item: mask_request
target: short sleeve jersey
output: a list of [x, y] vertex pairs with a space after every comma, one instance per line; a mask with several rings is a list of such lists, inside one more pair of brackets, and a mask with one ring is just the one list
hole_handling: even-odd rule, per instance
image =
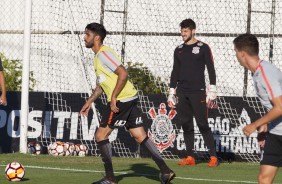
[[[107, 101], [110, 102], [111, 100], [112, 93], [116, 85], [118, 77], [114, 72], [121, 64], [121, 62], [119, 58], [115, 52], [110, 48], [106, 46], [102, 46], [95, 56], [94, 59], [94, 68], [97, 76], [97, 80], [100, 85], [107, 96]], [[132, 100], [133, 99], [137, 98], [137, 91], [133, 85], [130, 81], [127, 81], [124, 87], [117, 97], [117, 100], [119, 100], [123, 102]]]
[[[263, 106], [269, 111], [273, 106], [271, 102], [272, 99], [278, 97], [282, 95], [282, 72], [276, 67], [270, 63], [262, 60], [259, 64], [256, 70], [253, 74], [253, 78], [255, 90]], [[280, 117], [276, 119], [269, 123], [268, 127], [270, 133], [278, 135], [282, 135], [282, 117]]]

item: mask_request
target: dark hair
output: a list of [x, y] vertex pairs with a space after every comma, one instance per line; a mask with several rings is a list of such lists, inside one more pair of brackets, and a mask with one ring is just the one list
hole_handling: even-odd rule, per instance
[[259, 53], [259, 43], [256, 37], [257, 36], [251, 35], [253, 34], [245, 33], [247, 34], [243, 34], [236, 37], [233, 41], [234, 44], [236, 49], [240, 51], [244, 51], [248, 53], [249, 55], [254, 56], [258, 55]]
[[191, 30], [196, 29], [196, 23], [191, 19], [187, 19], [183, 20], [180, 24], [181, 29], [184, 28], [189, 28]]
[[101, 24], [93, 22], [93, 23], [88, 24], [85, 28], [86, 29], [91, 31], [97, 34], [101, 37], [101, 41], [103, 42], [103, 41], [106, 36], [107, 32], [104, 26]]

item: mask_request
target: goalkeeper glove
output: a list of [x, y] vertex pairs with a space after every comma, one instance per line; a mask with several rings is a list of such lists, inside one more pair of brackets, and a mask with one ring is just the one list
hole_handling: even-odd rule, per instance
[[178, 102], [177, 99], [175, 92], [175, 89], [174, 88], [170, 88], [168, 97], [167, 102], [169, 107], [171, 108], [175, 108], [175, 106], [177, 103]]
[[217, 89], [215, 85], [209, 85], [209, 87], [207, 89], [207, 94], [206, 99], [207, 107], [210, 108], [217, 108], [217, 104], [216, 100], [217, 96]]

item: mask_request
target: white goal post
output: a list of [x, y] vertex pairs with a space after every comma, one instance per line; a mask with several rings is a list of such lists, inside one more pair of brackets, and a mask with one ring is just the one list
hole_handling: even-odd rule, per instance
[[29, 88], [29, 68], [30, 52], [31, 24], [32, 3], [32, 0], [26, 0], [25, 3], [25, 14], [24, 41], [23, 62], [22, 83], [22, 88], [21, 93], [22, 91], [21, 100], [21, 105], [20, 130], [20, 152], [23, 153], [27, 153], [27, 141], [28, 123], [29, 103], [28, 105], [29, 97], [29, 92], [28, 94]]

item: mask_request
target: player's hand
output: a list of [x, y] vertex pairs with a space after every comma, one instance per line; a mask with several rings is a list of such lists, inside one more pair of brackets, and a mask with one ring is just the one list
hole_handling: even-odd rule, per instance
[[91, 103], [90, 105], [87, 101], [82, 108], [80, 112], [80, 115], [83, 116], [88, 116], [89, 111], [91, 106]]
[[215, 85], [209, 85], [209, 87], [207, 89], [206, 103], [208, 103], [208, 102], [216, 99], [217, 97], [217, 89]]
[[255, 132], [257, 128], [255, 124], [256, 123], [252, 123], [250, 124], [245, 126], [242, 130], [244, 134], [248, 137], [254, 132]]
[[119, 112], [119, 109], [116, 105], [117, 101], [116, 98], [111, 97], [113, 98], [111, 98], [110, 107], [112, 112], [117, 113]]
[[217, 94], [217, 89], [215, 85], [209, 85], [209, 87], [207, 89], [207, 94], [206, 99], [207, 107], [210, 108], [217, 108], [217, 100], [216, 102]]
[[0, 99], [0, 105], [7, 106], [7, 100], [5, 96], [1, 96]]
[[171, 108], [175, 108], [175, 106], [177, 103], [177, 99], [176, 95], [175, 90], [174, 88], [170, 88], [170, 89], [167, 101], [169, 107]]
[[258, 143], [261, 149], [263, 149], [265, 145], [265, 141], [267, 133], [267, 125], [263, 125], [259, 127], [258, 130], [258, 136], [257, 134]]

